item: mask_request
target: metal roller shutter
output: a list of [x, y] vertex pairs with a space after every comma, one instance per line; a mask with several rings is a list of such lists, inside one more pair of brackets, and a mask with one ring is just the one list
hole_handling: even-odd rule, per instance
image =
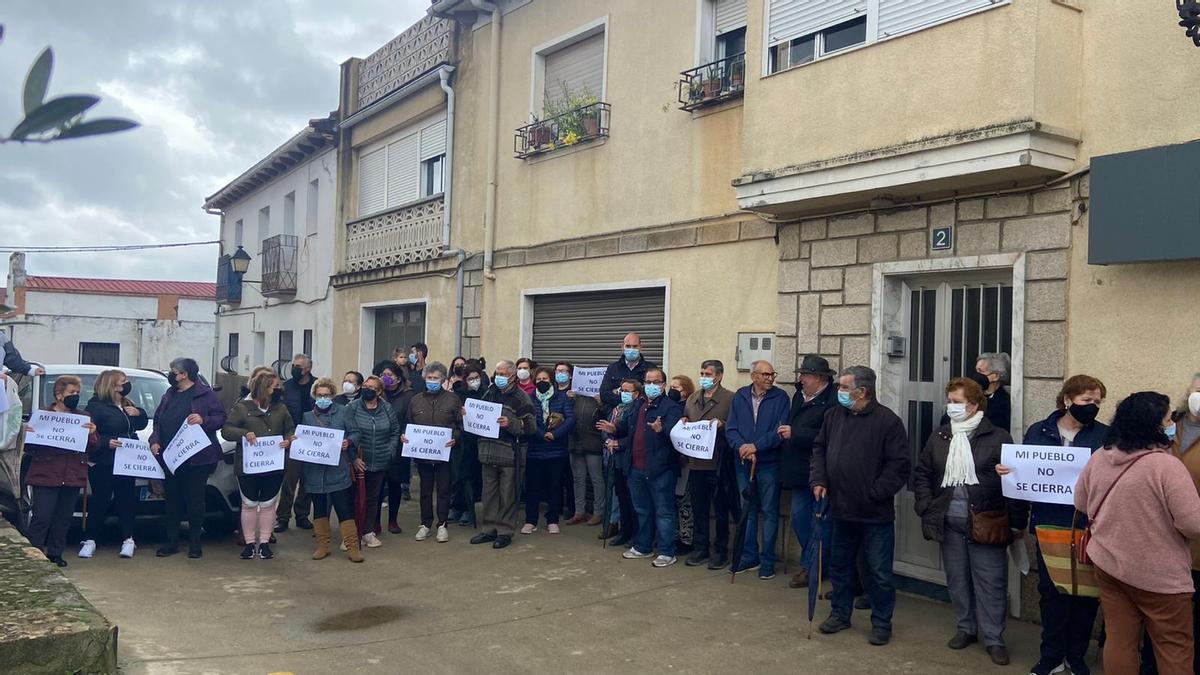
[[359, 193], [358, 216], [362, 217], [384, 209], [387, 205], [386, 198], [387, 152], [386, 148], [381, 148], [359, 157]]
[[1001, 0], [924, 0], [917, 2], [910, 0], [880, 0], [879, 10], [878, 35], [881, 39], [917, 30], [941, 22], [996, 4]]
[[730, 31], [745, 27], [747, 23], [747, 0], [717, 0], [715, 8], [715, 34], [719, 36]]
[[420, 160], [423, 161], [439, 155], [445, 154], [446, 148], [446, 120], [442, 119], [421, 129], [420, 148]]
[[387, 188], [387, 207], [392, 208], [415, 200], [419, 197], [420, 175], [420, 159], [419, 161], [420, 142], [418, 133], [413, 133], [388, 145]]
[[640, 333], [645, 358], [657, 364], [662, 364], [664, 342], [665, 288], [540, 295], [534, 297], [533, 346], [532, 358], [540, 363], [552, 363], [564, 360], [579, 366], [606, 366], [620, 357], [622, 339], [630, 331]]
[[571, 94], [580, 95], [586, 92], [600, 99], [603, 93], [604, 59], [604, 34], [600, 33], [545, 56], [544, 77], [544, 93], [546, 98], [555, 100], [562, 98], [564, 85]]
[[[769, 27], [769, 45], [810, 34], [854, 18], [865, 15], [867, 0], [770, 0]], [[921, 1], [906, 0], [898, 0], [898, 4], [929, 4]]]

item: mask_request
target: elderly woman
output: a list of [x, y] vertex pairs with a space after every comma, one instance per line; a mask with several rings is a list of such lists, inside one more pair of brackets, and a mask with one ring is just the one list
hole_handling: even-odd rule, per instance
[[[564, 524], [573, 525], [585, 523], [590, 526], [601, 525], [603, 511], [607, 506], [603, 468], [603, 442], [600, 432], [595, 429], [596, 422], [604, 419], [598, 396], [577, 395], [571, 391], [574, 365], [564, 361], [555, 364], [555, 382], [558, 389], [566, 393], [572, 402], [576, 423], [569, 442], [570, 458], [570, 471], [573, 483], [571, 492], [574, 499], [574, 515]], [[587, 516], [586, 507], [587, 486], [589, 479], [592, 487], [593, 501], [591, 516]]]
[[558, 534], [563, 500], [563, 473], [568, 460], [568, 439], [576, 424], [574, 405], [565, 392], [553, 386], [554, 371], [548, 367], [538, 367], [534, 376], [535, 391], [533, 399], [537, 432], [529, 440], [527, 463], [527, 490], [525, 506], [526, 518], [520, 534], [528, 535], [536, 531], [539, 518], [540, 503], [544, 500], [548, 505], [545, 516], [548, 534]]
[[92, 464], [88, 470], [91, 498], [88, 504], [88, 527], [79, 554], [81, 558], [92, 558], [110, 506], [115, 502], [119, 525], [123, 541], [120, 551], [121, 558], [132, 558], [136, 545], [133, 538], [137, 497], [136, 478], [113, 474], [115, 454], [123, 439], [137, 439], [137, 432], [146, 428], [149, 420], [145, 410], [136, 406], [128, 397], [133, 388], [126, 374], [119, 370], [105, 370], [96, 379], [92, 398], [85, 409], [97, 426], [98, 446], [88, 459]]
[[951, 379], [946, 388], [946, 409], [951, 421], [933, 433], [919, 456], [913, 477], [916, 514], [921, 517], [924, 538], [940, 543], [951, 599], [956, 612], [957, 630], [948, 646], [952, 649], [963, 649], [982, 638], [989, 656], [996, 665], [1007, 665], [1010, 661], [1003, 635], [1006, 625], [1007, 601], [1007, 543], [1024, 529], [1028, 515], [1027, 503], [1004, 498], [996, 467], [1000, 461], [1002, 444], [1013, 442], [1008, 431], [996, 426], [984, 416], [989, 401], [978, 383], [968, 378]]
[[[405, 427], [411, 401], [417, 391], [416, 387], [424, 388], [424, 381], [420, 379], [418, 385], [405, 373], [403, 368], [389, 361], [383, 361], [376, 365], [374, 373], [384, 385], [383, 396], [394, 410], [402, 434]], [[402, 529], [398, 523], [398, 515], [401, 502], [407, 499], [412, 470], [410, 458], [404, 457], [397, 451], [392, 458], [387, 470], [385, 484], [388, 496], [388, 531], [392, 534], [402, 534]], [[373, 528], [377, 534], [381, 532], [381, 525], [378, 514]]]
[[[311, 558], [318, 560], [329, 557], [332, 538], [330, 522], [331, 509], [336, 512], [342, 542], [351, 562], [363, 562], [354, 518], [352, 472], [362, 472], [366, 465], [354, 455], [350, 441], [344, 434], [338, 464], [333, 466], [306, 461], [302, 467], [302, 479], [307, 493], [311, 496], [314, 509], [314, 536], [318, 545]], [[335, 404], [335, 384], [330, 378], [320, 378], [314, 382], [311, 392], [314, 402], [313, 409], [304, 413], [301, 423], [307, 426], [346, 431], [346, 409]]]
[[1008, 391], [1004, 385], [1008, 383], [1010, 367], [1010, 359], [1009, 354], [1002, 352], [983, 353], [978, 356], [976, 363], [976, 372], [986, 379], [987, 385], [984, 391], [988, 400], [985, 416], [994, 426], [1006, 430], [1011, 429], [1011, 399]]
[[[366, 379], [363, 385], [360, 398], [346, 406], [346, 426], [349, 439], [358, 449], [364, 464], [367, 513], [366, 517], [367, 531], [359, 533], [363, 544], [370, 548], [378, 548], [383, 544], [377, 537], [382, 486], [397, 449], [401, 434], [401, 424], [396, 415], [395, 409], [384, 398], [384, 383], [379, 377], [371, 376]], [[375, 529], [370, 529], [374, 523]]]
[[1134, 393], [1119, 404], [1102, 449], [1091, 456], [1075, 486], [1074, 505], [1091, 518], [1091, 537], [1086, 550], [1096, 569], [1107, 634], [1104, 650], [1105, 671], [1117, 675], [1138, 673], [1139, 645], [1145, 627], [1153, 643], [1158, 672], [1164, 675], [1192, 674], [1193, 634], [1191, 556], [1187, 539], [1200, 537], [1200, 498], [1190, 477], [1179, 471], [1179, 461], [1169, 452], [1174, 448], [1166, 430], [1173, 426], [1167, 396], [1154, 392]]

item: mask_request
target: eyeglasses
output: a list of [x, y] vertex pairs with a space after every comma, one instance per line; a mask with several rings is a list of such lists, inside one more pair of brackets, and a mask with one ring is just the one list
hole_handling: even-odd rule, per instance
[[778, 373], [772, 372], [755, 372], [754, 375], [758, 375], [768, 379], [775, 379]]

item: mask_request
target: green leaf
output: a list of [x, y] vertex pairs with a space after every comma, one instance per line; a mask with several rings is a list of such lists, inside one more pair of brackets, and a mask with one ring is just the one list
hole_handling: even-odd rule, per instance
[[76, 138], [81, 137], [113, 133], [136, 128], [139, 124], [131, 120], [116, 118], [101, 118], [96, 120], [84, 121], [66, 129], [55, 138], [59, 139]]
[[47, 89], [53, 63], [53, 51], [48, 47], [43, 50], [29, 70], [24, 85], [24, 113], [28, 115], [43, 103]]
[[90, 95], [70, 95], [56, 98], [38, 107], [26, 114], [25, 118], [14, 128], [10, 135], [11, 140], [25, 140], [29, 135], [40, 133], [55, 127], [61, 126], [93, 106], [99, 101], [98, 97]]

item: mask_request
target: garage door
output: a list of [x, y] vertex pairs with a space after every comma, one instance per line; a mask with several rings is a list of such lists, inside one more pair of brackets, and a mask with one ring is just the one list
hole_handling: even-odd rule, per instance
[[600, 366], [613, 362], [620, 356], [623, 337], [630, 331], [640, 333], [645, 358], [657, 364], [662, 364], [664, 340], [665, 288], [612, 291], [540, 295], [533, 297], [533, 358], [540, 363], [551, 363], [564, 360], [580, 366]]

